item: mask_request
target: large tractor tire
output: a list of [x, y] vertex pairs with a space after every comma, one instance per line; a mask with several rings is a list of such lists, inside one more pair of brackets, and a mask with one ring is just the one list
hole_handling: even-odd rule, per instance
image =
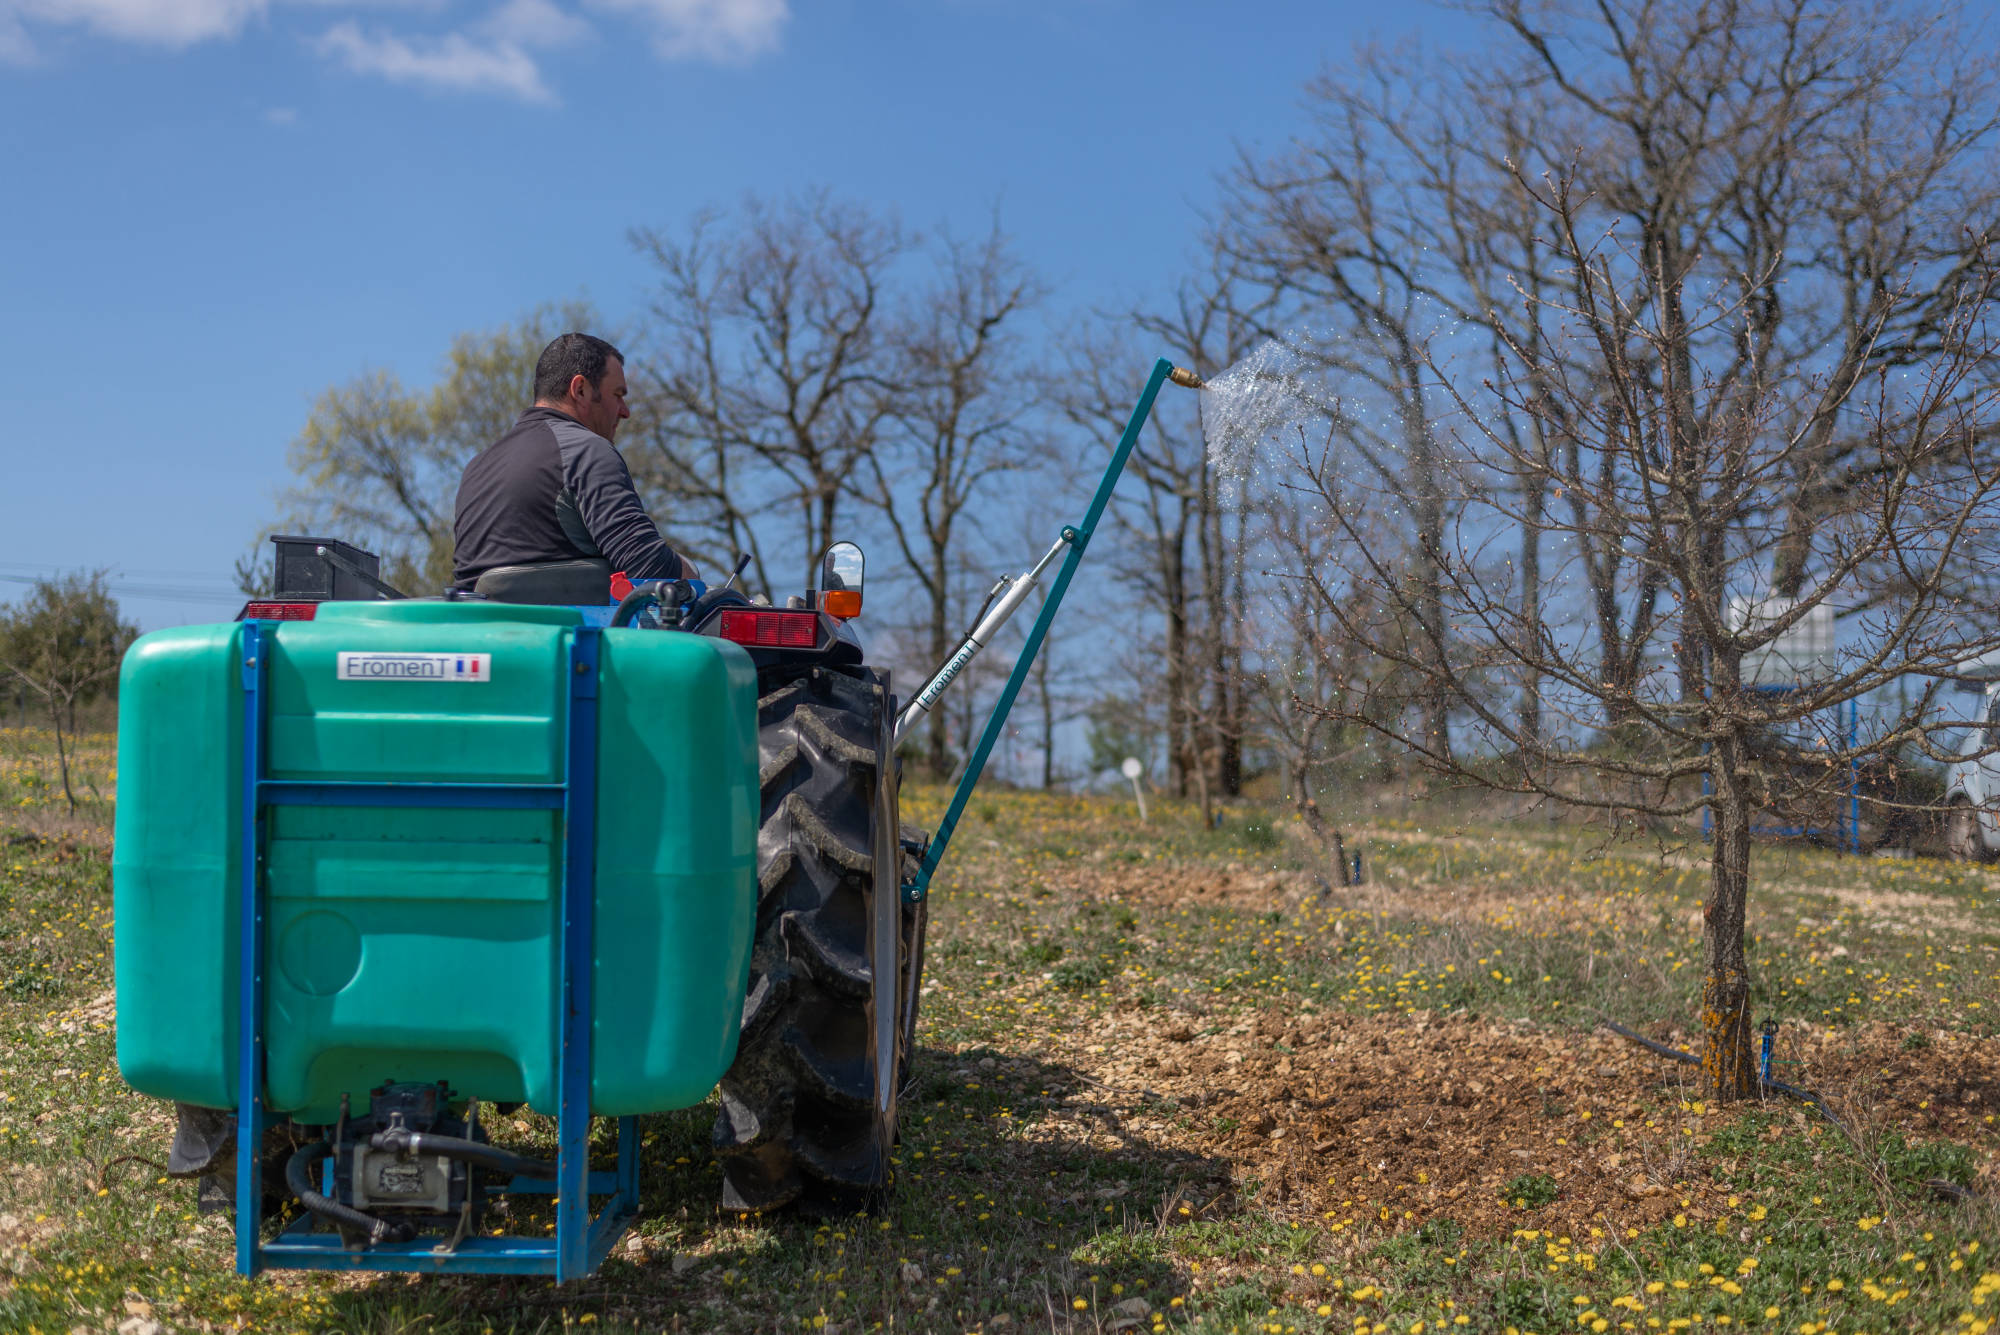
[[[890, 741], [894, 709], [884, 673], [823, 667], [771, 669], [760, 684], [759, 725], [762, 811], [758, 850], [759, 907], [737, 1057], [723, 1079], [713, 1144], [724, 1173], [722, 1206], [734, 1212], [763, 1212], [793, 1205], [828, 1214], [864, 1208], [888, 1186], [898, 1090], [915, 987], [907, 972], [917, 962], [899, 892], [901, 857], [896, 797], [899, 778]], [[878, 956], [888, 965], [878, 986]]]

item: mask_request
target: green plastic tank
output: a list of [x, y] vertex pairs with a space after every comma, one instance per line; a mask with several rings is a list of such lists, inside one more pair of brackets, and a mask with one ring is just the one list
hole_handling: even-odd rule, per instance
[[[561, 843], [559, 811], [280, 806], [266, 809], [266, 1092], [270, 1109], [308, 1123], [334, 1121], [343, 1093], [365, 1108], [367, 1090], [388, 1081], [448, 1081], [456, 1094], [556, 1111]], [[726, 640], [628, 628], [603, 631], [598, 720], [592, 1109], [606, 1116], [684, 1108], [705, 1098], [734, 1056], [754, 926], [758, 779], [755, 672], [746, 652]], [[224, 1109], [236, 1106], [242, 710], [241, 623], [158, 630], [136, 641], [122, 666], [114, 884], [118, 1059], [126, 1081], [146, 1094]], [[571, 640], [581, 620], [576, 610], [469, 602], [325, 603], [312, 621], [278, 623], [268, 639], [266, 777], [302, 780], [561, 783]], [[353, 653], [487, 654], [479, 680], [355, 679], [340, 656]]]

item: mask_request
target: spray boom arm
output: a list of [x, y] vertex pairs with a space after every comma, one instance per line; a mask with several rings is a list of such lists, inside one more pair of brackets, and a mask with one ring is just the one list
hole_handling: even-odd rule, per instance
[[927, 714], [946, 688], [981, 650], [987, 647], [1025, 601], [1038, 583], [1042, 574], [1071, 543], [1072, 530], [1066, 528], [1054, 545], [1029, 571], [1017, 577], [1003, 576], [995, 591], [999, 595], [967, 634], [963, 642], [912, 700], [897, 719], [894, 735], [897, 744]]
[[1200, 378], [1162, 358], [1156, 362], [1110, 459], [1082, 522], [1063, 528], [1057, 541], [1037, 564], [1017, 580], [1006, 581], [1006, 589], [898, 719], [894, 735], [899, 741], [1020, 607], [1058, 555], [1063, 557], [1047, 596], [960, 779], [951, 802], [930, 841], [919, 870], [903, 890], [906, 901], [921, 902], [966, 805], [1042, 645], [1088, 543], [1133, 450], [1161, 387], [1167, 380], [1191, 388], [1202, 388]]

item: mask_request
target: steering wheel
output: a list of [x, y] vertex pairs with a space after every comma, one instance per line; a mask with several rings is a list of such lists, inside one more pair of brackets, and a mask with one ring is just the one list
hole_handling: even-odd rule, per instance
[[700, 625], [722, 607], [752, 606], [751, 599], [738, 590], [718, 588], [709, 590], [684, 608], [681, 623], [682, 628], [692, 630]]

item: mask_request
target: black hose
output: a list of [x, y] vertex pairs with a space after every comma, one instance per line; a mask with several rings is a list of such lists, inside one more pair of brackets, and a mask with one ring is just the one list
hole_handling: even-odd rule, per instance
[[[1830, 1110], [1824, 1097], [1810, 1090], [1773, 1080], [1759, 1078], [1760, 1090], [1773, 1092], [1795, 1098], [1816, 1108], [1827, 1121], [1852, 1139], [1846, 1127]], [[1607, 1019], [1600, 1021], [1607, 1029], [1662, 1056], [1685, 1063], [1700, 1064], [1700, 1058], [1690, 1053], [1658, 1042], [1614, 1021]]]
[[314, 1189], [309, 1169], [332, 1153], [327, 1141], [321, 1140], [294, 1152], [286, 1166], [287, 1184], [306, 1210], [314, 1215], [344, 1228], [365, 1232], [369, 1244], [405, 1241], [416, 1235], [414, 1228], [406, 1223], [392, 1222], [335, 1201]]
[[500, 1172], [541, 1180], [553, 1180], [558, 1176], [556, 1164], [527, 1158], [488, 1144], [456, 1137], [414, 1132], [402, 1129], [389, 1129], [374, 1134], [369, 1140], [370, 1148], [413, 1155], [431, 1155], [468, 1162]]
[[664, 621], [692, 597], [692, 587], [684, 580], [655, 580], [636, 585], [619, 601], [608, 624], [614, 629], [629, 626], [640, 610], [649, 604], [661, 606]]
[[1614, 1021], [1602, 1020], [1603, 1025], [1613, 1032], [1643, 1046], [1661, 1056], [1691, 1064], [1699, 1064], [1699, 1058], [1692, 1054], [1655, 1041], [1636, 1031]]

